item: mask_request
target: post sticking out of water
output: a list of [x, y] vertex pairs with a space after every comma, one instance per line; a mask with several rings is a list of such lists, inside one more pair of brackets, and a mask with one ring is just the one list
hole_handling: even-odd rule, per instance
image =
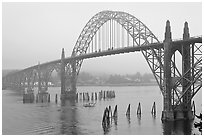
[[89, 97], [90, 99], [89, 94], [89, 93], [87, 91], [87, 97], [89, 102]]
[[130, 115], [130, 105], [129, 103], [127, 110], [126, 115]]
[[82, 93], [79, 93], [79, 100], [82, 100]]
[[151, 112], [153, 114], [151, 115], [156, 115], [156, 106], [154, 101]]
[[110, 113], [108, 108], [106, 106], [106, 121], [109, 126], [110, 122], [109, 119], [110, 121], [109, 113]]
[[36, 103], [38, 103], [38, 95], [36, 93]]
[[109, 115], [109, 111], [107, 107], [106, 108], [104, 111], [102, 123], [103, 127], [105, 127], [109, 125], [110, 123]]
[[78, 100], [78, 93], [76, 93], [76, 100]]
[[82, 95], [83, 97], [83, 102], [85, 100], [85, 96], [84, 91]]
[[92, 91], [91, 99], [93, 102], [94, 99], [94, 95]]
[[191, 110], [193, 107], [193, 113], [195, 116], [195, 105], [194, 100], [191, 107]]
[[109, 117], [113, 118], [112, 117], [112, 113], [111, 106], [109, 106]]
[[106, 110], [104, 110], [103, 118], [102, 121], [102, 125], [105, 126], [106, 124]]
[[50, 102], [50, 93], [48, 96], [48, 102]]
[[55, 103], [57, 103], [58, 102], [57, 95], [56, 93], [55, 99]]
[[101, 93], [103, 92], [99, 92], [99, 99], [100, 101], [102, 97]]
[[137, 115], [141, 115], [141, 108], [140, 101], [137, 109]]
[[113, 117], [117, 117], [117, 105], [116, 105], [114, 110]]
[[97, 100], [97, 93], [95, 91], [95, 100]]

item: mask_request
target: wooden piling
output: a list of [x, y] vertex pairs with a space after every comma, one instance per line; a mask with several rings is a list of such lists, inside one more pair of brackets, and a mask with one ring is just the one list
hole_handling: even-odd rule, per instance
[[102, 122], [102, 125], [105, 126], [106, 124], [106, 110], [104, 110]]
[[79, 100], [82, 100], [82, 93], [79, 93]]
[[59, 102], [58, 101], [57, 95], [56, 93], [55, 99], [55, 103]]
[[137, 109], [137, 115], [141, 115], [141, 108], [140, 101]]
[[97, 93], [95, 91], [95, 100], [97, 100]]
[[76, 98], [74, 99], [78, 100], [78, 93], [76, 93]]
[[117, 117], [117, 105], [116, 105], [114, 110], [113, 117]]
[[85, 93], [83, 92], [82, 96], [83, 94], [83, 102], [85, 99]]
[[36, 93], [36, 103], [38, 103], [38, 95]]
[[102, 92], [99, 92], [99, 100], [103, 99], [102, 98]]
[[94, 95], [92, 91], [91, 95], [92, 93], [91, 98], [92, 102], [94, 99]]
[[90, 99], [88, 91], [87, 94], [87, 99], [89, 102]]
[[112, 112], [110, 104], [109, 107], [109, 117], [112, 118]]
[[195, 116], [195, 105], [194, 100], [191, 107], [191, 111], [193, 107], [193, 113]]
[[104, 90], [104, 97], [103, 97], [105, 101], [106, 95]]
[[153, 114], [151, 115], [156, 115], [156, 106], [154, 101], [151, 112]]
[[50, 93], [48, 96], [48, 102], [50, 102]]
[[108, 108], [106, 106], [106, 121], [109, 126], [110, 122], [110, 118], [109, 113], [110, 113]]
[[130, 105], [129, 103], [126, 113], [126, 115], [130, 115]]
[[110, 124], [109, 118], [108, 114], [109, 116], [109, 111], [107, 107], [106, 108], [104, 111], [102, 123], [103, 126], [106, 126]]

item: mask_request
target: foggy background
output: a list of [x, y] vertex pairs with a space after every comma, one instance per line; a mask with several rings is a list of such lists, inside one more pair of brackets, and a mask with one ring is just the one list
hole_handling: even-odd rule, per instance
[[[38, 62], [42, 63], [62, 58], [61, 57], [61, 52], [62, 48], [65, 48], [65, 53], [66, 57], [70, 56], [73, 48], [77, 39], [86, 23], [96, 14], [101, 11], [106, 10], [123, 11], [131, 14], [143, 22], [154, 34], [161, 41], [163, 41], [164, 37], [165, 26], [166, 20], [170, 20], [171, 25], [172, 37], [173, 39], [182, 38], [184, 23], [186, 20], [189, 24], [190, 36], [202, 35], [202, 6], [201, 2], [193, 3], [188, 2], [184, 3], [34, 3], [30, 2], [28, 3], [2, 3], [2, 69], [23, 69], [38, 64]], [[94, 73], [103, 72], [109, 73], [132, 74], [138, 72], [145, 73], [150, 71], [146, 61], [140, 52], [136, 52], [132, 53], [128, 53], [119, 55], [84, 60], [81, 70]]]

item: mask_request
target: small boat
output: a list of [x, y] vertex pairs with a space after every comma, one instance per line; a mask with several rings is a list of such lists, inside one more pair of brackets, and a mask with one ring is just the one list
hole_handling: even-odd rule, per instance
[[85, 107], [94, 107], [96, 103], [88, 103], [86, 104], [82, 105]]

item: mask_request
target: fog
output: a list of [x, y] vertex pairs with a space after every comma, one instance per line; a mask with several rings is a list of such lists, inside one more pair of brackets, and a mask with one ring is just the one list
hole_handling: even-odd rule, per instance
[[[184, 22], [188, 20], [191, 37], [192, 36], [202, 35], [202, 3], [151, 3], [30, 3], [10, 3], [2, 3], [2, 69], [23, 69], [35, 65], [39, 62], [42, 63], [53, 60], [60, 59], [62, 48], [65, 48], [66, 57], [70, 56], [75, 43], [83, 28], [90, 18], [100, 11], [107, 10], [125, 11], [133, 15], [144, 23], [154, 34], [161, 42], [164, 38], [165, 24], [166, 20], [170, 20], [173, 39], [178, 38], [182, 38]], [[132, 73], [141, 72], [141, 73], [150, 72], [148, 65], [141, 53], [136, 52], [134, 53], [128, 53], [120, 55], [90, 59], [84, 61], [82, 67], [82, 71], [116, 73], [128, 74]]]

